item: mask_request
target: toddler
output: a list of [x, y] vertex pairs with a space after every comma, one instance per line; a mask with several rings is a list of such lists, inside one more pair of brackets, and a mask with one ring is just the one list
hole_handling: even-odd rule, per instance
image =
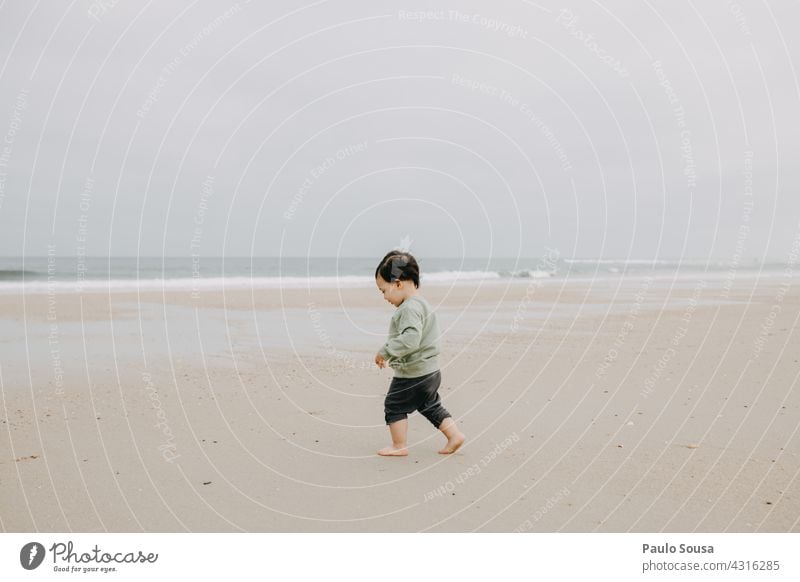
[[385, 401], [385, 419], [390, 431], [393, 444], [378, 451], [379, 456], [404, 456], [408, 454], [407, 446], [408, 414], [417, 410], [447, 437], [447, 443], [438, 453], [451, 455], [465, 442], [465, 436], [460, 432], [450, 414], [442, 405], [438, 391], [441, 381], [438, 358], [439, 352], [439, 330], [436, 317], [430, 306], [419, 294], [419, 267], [414, 257], [407, 252], [392, 251], [382, 259], [375, 272], [376, 283], [384, 298], [397, 308], [391, 320], [388, 340], [375, 356], [375, 363], [380, 369], [388, 365], [395, 371]]

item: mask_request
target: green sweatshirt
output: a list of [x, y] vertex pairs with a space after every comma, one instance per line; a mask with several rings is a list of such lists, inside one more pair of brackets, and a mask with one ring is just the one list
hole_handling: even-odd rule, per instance
[[439, 369], [438, 356], [440, 352], [439, 341], [439, 330], [436, 316], [428, 303], [421, 297], [417, 295], [408, 298], [399, 305], [390, 322], [388, 340], [379, 351], [389, 366], [393, 368], [395, 377], [412, 378], [429, 374]]

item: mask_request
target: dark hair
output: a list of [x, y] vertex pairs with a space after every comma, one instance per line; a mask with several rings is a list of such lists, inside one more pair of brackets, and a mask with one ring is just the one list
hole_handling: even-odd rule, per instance
[[390, 283], [400, 280], [400, 281], [409, 280], [413, 282], [416, 288], [419, 288], [419, 268], [416, 260], [410, 253], [402, 251], [389, 251], [380, 262], [375, 272], [375, 279], [379, 275], [386, 281]]

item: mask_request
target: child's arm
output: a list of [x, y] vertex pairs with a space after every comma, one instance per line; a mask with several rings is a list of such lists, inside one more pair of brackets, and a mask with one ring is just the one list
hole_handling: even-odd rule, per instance
[[398, 322], [399, 335], [387, 341], [378, 353], [388, 362], [400, 359], [418, 349], [420, 344], [423, 326], [423, 322], [420, 312], [409, 310], [402, 314]]

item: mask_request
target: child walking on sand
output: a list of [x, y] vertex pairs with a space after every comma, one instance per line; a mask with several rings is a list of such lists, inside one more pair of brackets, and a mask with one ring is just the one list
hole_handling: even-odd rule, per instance
[[441, 381], [438, 358], [439, 352], [439, 330], [436, 316], [429, 305], [419, 294], [419, 267], [414, 257], [407, 252], [391, 251], [382, 259], [375, 272], [376, 283], [384, 298], [397, 308], [391, 320], [388, 340], [375, 356], [375, 364], [382, 369], [388, 364], [395, 372], [385, 399], [385, 419], [390, 431], [393, 444], [378, 451], [379, 456], [404, 456], [408, 454], [407, 446], [408, 414], [417, 410], [447, 437], [447, 443], [438, 453], [452, 454], [465, 442], [465, 436], [460, 432], [450, 414], [442, 405], [438, 391]]

